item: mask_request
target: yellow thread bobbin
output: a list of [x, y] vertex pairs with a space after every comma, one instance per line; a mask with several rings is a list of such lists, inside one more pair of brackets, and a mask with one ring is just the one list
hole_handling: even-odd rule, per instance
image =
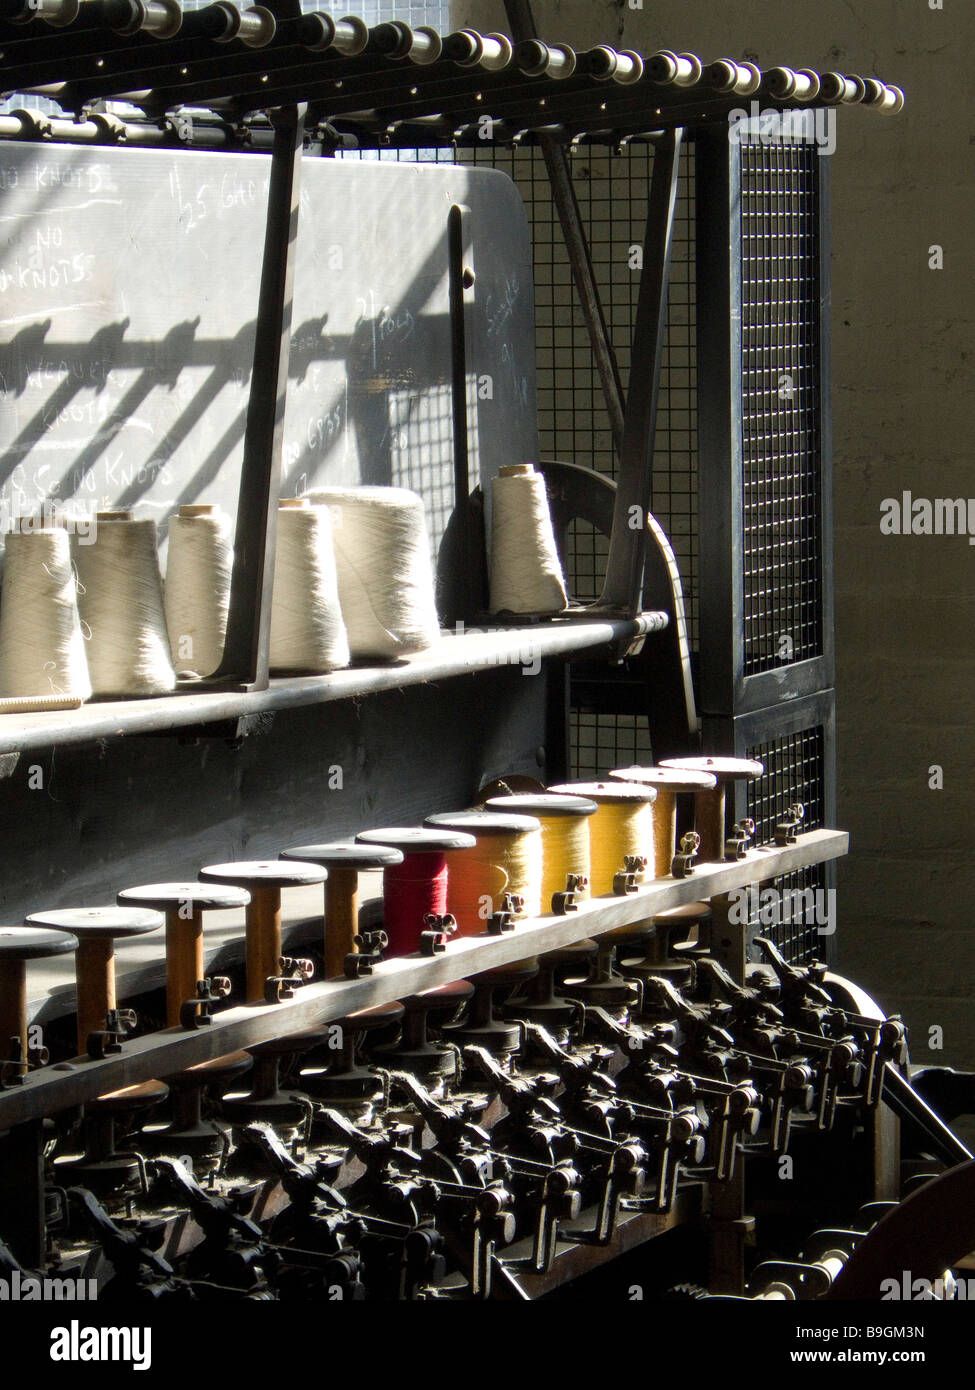
[[654, 788], [658, 792], [653, 812], [654, 838], [654, 876], [658, 878], [670, 876], [673, 858], [676, 851], [677, 795], [715, 788], [716, 780], [711, 774], [691, 771], [681, 772], [671, 768], [633, 766], [613, 771], [609, 774], [612, 779]]
[[589, 818], [597, 811], [596, 802], [580, 797], [540, 793], [536, 795], [524, 795], [492, 798], [486, 802], [485, 809], [493, 812], [523, 814], [537, 818], [540, 824], [542, 841], [542, 871], [541, 904], [543, 913], [550, 913], [552, 896], [565, 891], [569, 874], [586, 879], [586, 886], [577, 888], [576, 899], [589, 898], [588, 883], [590, 872]]
[[647, 862], [647, 876], [651, 875], [654, 858], [652, 807], [657, 795], [656, 789], [632, 783], [614, 782], [579, 782], [551, 786], [550, 792], [581, 796], [596, 803], [598, 811], [589, 819], [591, 884], [592, 897], [614, 893], [614, 880], [628, 858], [641, 858]]
[[542, 837], [540, 823], [535, 817], [487, 811], [463, 811], [430, 815], [424, 825], [437, 829], [455, 830], [474, 836], [476, 843], [474, 849], [446, 854], [448, 870], [448, 909], [456, 919], [459, 935], [476, 935], [485, 932], [488, 918], [495, 912], [501, 911], [505, 893], [523, 901], [519, 916], [538, 917], [541, 908], [542, 866]]

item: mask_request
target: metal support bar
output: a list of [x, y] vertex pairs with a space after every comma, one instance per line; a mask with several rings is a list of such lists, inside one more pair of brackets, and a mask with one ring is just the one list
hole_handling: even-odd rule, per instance
[[274, 112], [275, 135], [270, 174], [263, 263], [238, 501], [227, 633], [223, 660], [211, 683], [253, 690], [267, 689], [271, 594], [286, 401], [305, 109], [303, 105]]
[[451, 387], [454, 465], [454, 522], [456, 527], [458, 584], [456, 594], [457, 611], [442, 615], [448, 622], [459, 618], [470, 619], [477, 606], [475, 599], [475, 568], [471, 534], [469, 458], [468, 383], [468, 348], [469, 316], [467, 310], [471, 302], [475, 276], [471, 260], [472, 237], [470, 208], [454, 203], [448, 215], [449, 308], [451, 339]]
[[[539, 140], [580, 303], [587, 327], [609, 419], [617, 456], [622, 454], [624, 431], [624, 412], [623, 389], [617, 360], [610, 338], [581, 215], [572, 180], [569, 159], [563, 144], [546, 135], [540, 135]], [[538, 37], [529, 0], [504, 0], [513, 40], [520, 42]]]
[[884, 1068], [882, 1099], [891, 1110], [902, 1120], [909, 1120], [921, 1129], [937, 1157], [950, 1165], [971, 1161], [974, 1157], [962, 1142], [891, 1063], [887, 1062]]
[[652, 465], [655, 438], [661, 362], [666, 324], [667, 302], [680, 153], [683, 130], [679, 127], [666, 133], [655, 150], [644, 249], [644, 261], [635, 322], [623, 444], [605, 581], [597, 609], [640, 611], [647, 540], [646, 518], [651, 509]]

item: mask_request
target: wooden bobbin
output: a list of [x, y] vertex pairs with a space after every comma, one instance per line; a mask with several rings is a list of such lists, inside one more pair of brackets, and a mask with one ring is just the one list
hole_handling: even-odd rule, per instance
[[304, 861], [319, 865], [328, 870], [325, 892], [324, 936], [325, 978], [343, 977], [345, 956], [357, 953], [359, 874], [364, 871], [380, 869], [403, 862], [402, 850], [382, 845], [360, 845], [350, 840], [306, 845], [281, 851], [280, 858], [287, 861]]
[[266, 980], [280, 974], [282, 950], [281, 927], [282, 890], [289, 887], [308, 886], [324, 883], [328, 876], [327, 871], [314, 861], [297, 861], [286, 863], [280, 860], [242, 861], [208, 866], [199, 872], [201, 882], [235, 885], [249, 890], [250, 900], [245, 910], [246, 934], [246, 1003], [258, 1003], [266, 1001]]
[[187, 881], [145, 885], [123, 890], [117, 896], [118, 906], [140, 906], [163, 911], [166, 921], [167, 1026], [178, 1026], [182, 1004], [196, 998], [198, 982], [204, 978], [203, 913], [209, 910], [223, 910], [246, 907], [251, 896], [246, 890], [233, 886], [204, 884], [199, 882]]
[[717, 779], [709, 773], [678, 771], [666, 764], [647, 767], [637, 766], [611, 771], [610, 776], [615, 779], [654, 787], [658, 795], [653, 810], [654, 832], [654, 869], [656, 878], [669, 877], [676, 849], [677, 811], [676, 797], [681, 794], [696, 793], [715, 789]]
[[105, 905], [91, 908], [59, 909], [32, 913], [25, 920], [25, 925], [53, 928], [72, 933], [79, 941], [76, 958], [78, 1054], [83, 1055], [87, 1050], [89, 1036], [106, 1030], [108, 1013], [117, 1008], [115, 957], [115, 940], [143, 935], [158, 929], [165, 921], [159, 912], [138, 907]]
[[118, 1152], [115, 1146], [115, 1121], [123, 1118], [130, 1123], [134, 1116], [159, 1104], [169, 1096], [169, 1086], [158, 1080], [148, 1080], [100, 1096], [85, 1103], [83, 1129], [84, 1154], [81, 1158], [55, 1161], [54, 1171], [64, 1186], [82, 1184], [91, 1188], [100, 1195], [117, 1191], [138, 1180], [140, 1172], [140, 1159], [134, 1151]]
[[726, 830], [726, 789], [729, 783], [741, 780], [753, 780], [765, 773], [764, 765], [760, 761], [727, 757], [694, 757], [663, 760], [661, 766], [683, 773], [707, 774], [714, 778], [716, 785], [711, 789], [702, 789], [695, 794], [695, 828], [701, 837], [699, 859], [703, 862], [724, 862]]
[[37, 927], [0, 927], [0, 1067], [5, 1063], [19, 1063], [21, 1074], [26, 1073], [28, 1042], [26, 970], [27, 961], [68, 953], [78, 948], [78, 938], [65, 932]]

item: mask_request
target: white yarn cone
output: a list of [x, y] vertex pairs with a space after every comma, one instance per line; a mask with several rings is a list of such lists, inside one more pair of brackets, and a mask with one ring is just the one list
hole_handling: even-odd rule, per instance
[[341, 606], [353, 659], [392, 659], [429, 649], [439, 640], [439, 621], [436, 609], [434, 583], [422, 498], [405, 488], [368, 487], [316, 489], [305, 494], [309, 501], [330, 508]]
[[164, 596], [167, 627], [172, 656], [177, 672], [182, 676], [207, 677], [219, 667], [222, 658], [226, 634], [233, 557], [229, 518], [216, 505], [198, 504], [182, 506], [169, 521], [169, 543]]
[[77, 602], [77, 590], [67, 530], [57, 527], [42, 528], [9, 534], [6, 541], [0, 621], [0, 697], [73, 697], [78, 703], [89, 698], [92, 692]]
[[568, 607], [565, 583], [555, 542], [544, 479], [530, 464], [504, 466], [492, 481], [492, 531], [490, 581], [491, 586], [490, 609], [492, 613], [549, 614], [563, 611]]
[[92, 541], [82, 545], [76, 537], [72, 548], [78, 575], [78, 605], [81, 618], [91, 634], [86, 647], [93, 694], [118, 696], [164, 694], [175, 688], [175, 675], [171, 661], [164, 611], [155, 522], [135, 519], [127, 512], [97, 512]]
[[330, 514], [326, 507], [309, 505], [306, 499], [285, 499], [279, 503], [270, 632], [270, 667], [275, 670], [312, 674], [326, 672], [349, 664], [349, 645], [340, 607]]

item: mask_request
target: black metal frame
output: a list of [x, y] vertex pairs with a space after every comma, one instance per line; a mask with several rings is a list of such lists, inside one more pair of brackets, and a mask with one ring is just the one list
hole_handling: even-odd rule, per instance
[[739, 215], [741, 190], [739, 146], [728, 140], [726, 131], [698, 132], [698, 401], [699, 473], [701, 504], [700, 569], [710, 577], [699, 596], [700, 702], [703, 714], [735, 717], [832, 688], [834, 680], [831, 427], [829, 405], [829, 162], [824, 156], [816, 159], [819, 220], [819, 401], [820, 489], [819, 498], [822, 653], [816, 658], [782, 665], [760, 674], [746, 675], [743, 643], [744, 603], [743, 590], [742, 307], [739, 282], [742, 251]]

